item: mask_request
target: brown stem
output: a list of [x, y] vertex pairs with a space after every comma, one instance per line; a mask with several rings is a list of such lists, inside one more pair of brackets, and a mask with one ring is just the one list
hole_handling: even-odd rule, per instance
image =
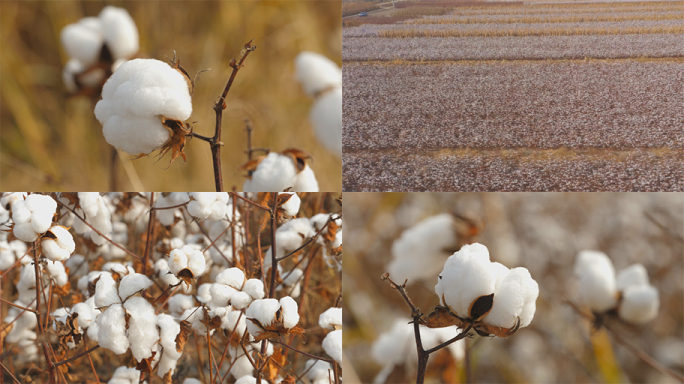
[[245, 50], [242, 57], [237, 64], [235, 59], [231, 60], [230, 65], [233, 69], [230, 77], [219, 100], [215, 104], [213, 108], [216, 115], [216, 123], [214, 135], [209, 143], [211, 148], [214, 168], [215, 187], [217, 192], [224, 192], [223, 185], [221, 167], [221, 156], [220, 149], [223, 144], [221, 141], [222, 115], [223, 111], [226, 107], [225, 103], [225, 99], [231, 87], [239, 69], [243, 67], [246, 59], [250, 52], [254, 51], [257, 47], [252, 43], [253, 39], [244, 45]]
[[275, 343], [283, 346], [293, 351], [314, 359], [324, 361], [330, 363], [331, 365], [334, 361], [333, 359], [329, 359], [322, 357], [310, 354], [306, 352], [302, 351], [290, 346], [287, 344], [280, 341], [275, 340], [271, 340], [272, 343]]
[[16, 383], [21, 384], [21, 383], [12, 373], [7, 367], [0, 362], [0, 366], [7, 372]]
[[269, 208], [261, 205], [252, 201], [241, 196], [235, 192], [229, 192], [230, 195], [243, 201], [246, 202], [251, 205], [265, 211], [269, 211], [271, 209]]
[[317, 239], [321, 234], [328, 226], [332, 221], [337, 219], [340, 217], [336, 217], [333, 219], [333, 216], [331, 215], [328, 220], [323, 227], [320, 228], [315, 235], [302, 244], [302, 245], [286, 255], [283, 256], [279, 258], [277, 258], [277, 261], [281, 261], [293, 255], [297, 252], [305, 247]]
[[65, 364], [67, 364], [80, 358], [81, 357], [86, 355], [99, 348], [101, 347], [97, 345], [93, 347], [68, 359], [57, 363], [56, 362], [55, 367]]
[[45, 340], [47, 340], [42, 323], [42, 314], [40, 308], [41, 285], [40, 283], [42, 279], [38, 262], [37, 244], [34, 241], [33, 247], [34, 267], [36, 282], [36, 309], [35, 313], [37, 320], [37, 325], [40, 335], [41, 343], [49, 374], [49, 383], [55, 383], [55, 376], [54, 365], [45, 345]]
[[118, 155], [116, 148], [112, 146], [111, 149], [110, 166], [110, 170], [109, 191], [118, 191], [117, 180], [117, 170], [116, 163]]
[[276, 249], [277, 251], [276, 242], [277, 211], [277, 201], [278, 193], [273, 191], [272, 196], [272, 202], [273, 204], [270, 211], [271, 219], [271, 273], [269, 290], [269, 294], [268, 298], [273, 298], [275, 293], [275, 283], [277, 270], [277, 266]]
[[[147, 235], [145, 249], [142, 264], [143, 262], [142, 269], [142, 274], [146, 275], [148, 260], [151, 247], [151, 239], [153, 234], [153, 230], [155, 215], [155, 210], [151, 208], [148, 222]], [[155, 193], [151, 191], [150, 198], [150, 207], [154, 207], [154, 201]]]

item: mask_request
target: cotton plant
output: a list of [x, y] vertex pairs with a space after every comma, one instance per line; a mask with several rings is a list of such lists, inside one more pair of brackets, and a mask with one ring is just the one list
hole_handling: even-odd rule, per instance
[[333, 330], [327, 334], [322, 342], [322, 346], [326, 353], [330, 356], [337, 362], [341, 364], [342, 360], [342, 308], [332, 308], [328, 309], [319, 316], [319, 325], [324, 329]]
[[[289, 221], [280, 226], [276, 231], [276, 258], [282, 257], [294, 251], [298, 248], [303, 245], [306, 240], [314, 236], [315, 232], [309, 219], [305, 218], [297, 218]], [[264, 271], [269, 271], [268, 270], [272, 264], [272, 254], [273, 250], [270, 247], [266, 252], [263, 265]], [[278, 268], [282, 268], [279, 264]]]
[[74, 230], [79, 234], [84, 235], [91, 239], [96, 245], [101, 246], [106, 244], [107, 240], [99, 234], [91, 229], [91, 226], [103, 235], [107, 237], [111, 236], [113, 229], [110, 207], [105, 197], [96, 192], [80, 192], [76, 194], [70, 194], [69, 198], [62, 194], [61, 201], [71, 206], [79, 216], [85, 220], [85, 222], [76, 218], [70, 217]]
[[203, 274], [204, 274], [206, 266], [206, 260], [204, 255], [201, 251], [196, 249], [189, 245], [185, 245], [181, 248], [172, 250], [169, 256], [168, 262], [169, 272], [182, 280], [187, 282], [193, 279], [196, 279]]
[[278, 300], [271, 298], [262, 299], [253, 301], [246, 310], [245, 314], [247, 321], [247, 330], [257, 341], [276, 336], [284, 333], [297, 332], [302, 332], [296, 328], [300, 318], [298, 311], [298, 306], [295, 300], [288, 296], [286, 296]]
[[309, 117], [317, 138], [327, 149], [341, 158], [342, 154], [342, 72], [338, 65], [321, 54], [305, 51], [299, 54], [295, 59], [296, 77], [307, 95], [315, 99]]
[[579, 296], [582, 303], [590, 308], [594, 313], [603, 314], [617, 311], [617, 316], [625, 322], [637, 325], [643, 325], [657, 318], [659, 307], [659, 295], [657, 289], [650, 284], [646, 268], [640, 264], [634, 264], [617, 273], [611, 261], [605, 253], [587, 250], [579, 253], [576, 260], [574, 271], [578, 279]]
[[24, 200], [16, 202], [12, 207], [12, 220], [14, 221], [13, 234], [20, 240], [27, 242], [33, 242], [37, 240], [39, 236], [48, 231], [52, 226], [52, 220], [57, 208], [57, 204], [52, 197], [46, 195], [32, 194], [27, 196]]
[[319, 188], [315, 175], [309, 164], [310, 155], [303, 151], [295, 149], [287, 149], [281, 153], [271, 152], [254, 160], [252, 160], [242, 166], [242, 169], [247, 171], [247, 178], [243, 185], [243, 191], [248, 192], [276, 192], [288, 189], [297, 192], [318, 192]]

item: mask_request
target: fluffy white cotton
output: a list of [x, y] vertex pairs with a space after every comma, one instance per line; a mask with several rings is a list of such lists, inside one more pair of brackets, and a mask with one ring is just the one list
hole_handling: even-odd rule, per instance
[[138, 52], [139, 46], [139, 42], [138, 31], [134, 21], [125, 9], [112, 6], [107, 6], [101, 11], [99, 16], [101, 23], [102, 34], [105, 42], [111, 53], [113, 59], [130, 58]]
[[160, 330], [160, 344], [163, 349], [161, 359], [158, 366], [157, 376], [162, 377], [169, 371], [174, 372], [178, 360], [182, 354], [176, 351], [175, 337], [180, 333], [180, 324], [174, 320], [174, 318], [165, 314], [161, 314], [156, 317], [156, 323]]
[[189, 245], [186, 245], [179, 249], [175, 249], [170, 252], [168, 265], [171, 272], [176, 275], [183, 269], [187, 268], [192, 272], [194, 277], [197, 278], [203, 274], [206, 266], [206, 261], [202, 252]]
[[322, 313], [319, 317], [319, 326], [325, 329], [336, 329], [334, 328], [340, 329], [342, 325], [342, 308], [338, 308], [332, 307]]
[[[246, 319], [256, 319], [261, 325], [265, 327], [271, 324], [274, 320], [276, 312], [280, 309], [280, 303], [275, 299], [262, 299], [253, 301], [250, 306], [246, 309], [245, 313]], [[248, 332], [253, 336], [257, 336], [264, 331], [251, 321], [246, 321]]]
[[254, 299], [263, 299], [265, 295], [264, 286], [263, 282], [258, 279], [248, 279], [244, 284], [242, 291], [250, 295]]
[[120, 282], [119, 287], [119, 295], [122, 300], [126, 300], [126, 299], [134, 294], [147, 288], [152, 285], [152, 281], [146, 276], [142, 274], [138, 273], [134, 273], [123, 277]]
[[135, 384], [139, 383], [140, 379], [140, 371], [133, 367], [129, 368], [125, 366], [121, 366], [116, 369], [112, 377], [108, 382], [108, 384]]
[[342, 87], [326, 92], [316, 99], [310, 110], [309, 118], [313, 127], [317, 138], [329, 151], [334, 153], [340, 158], [342, 154]]
[[538, 285], [532, 278], [529, 272], [526, 268], [519, 267], [509, 271], [506, 269], [502, 278], [498, 279], [495, 288], [493, 305], [491, 311], [482, 319], [485, 323], [505, 328], [513, 328], [519, 316], [522, 328], [529, 325], [534, 315], [536, 308], [536, 301], [539, 292]]
[[416, 280], [424, 280], [433, 279], [443, 267], [448, 254], [445, 250], [455, 248], [457, 241], [454, 219], [451, 214], [441, 214], [429, 218], [404, 231], [398, 239], [392, 244], [392, 260], [388, 266], [388, 271], [394, 281], [402, 282], [408, 279], [410, 284]]
[[84, 71], [85, 69], [83, 65], [77, 58], [72, 58], [68, 60], [63, 69], [62, 76], [63, 81], [68, 92], [73, 93], [78, 92], [78, 87], [76, 83], [75, 77]]
[[622, 300], [619, 307], [618, 312], [619, 317], [624, 320], [631, 323], [640, 325], [649, 322], [657, 317], [659, 306], [659, 295], [657, 289], [651, 286], [638, 285], [634, 285], [626, 288], [622, 295]]
[[235, 331], [238, 335], [242, 336], [246, 329], [246, 316], [239, 311], [229, 311], [226, 315], [222, 324], [222, 328], [229, 332]]
[[121, 304], [114, 304], [97, 317], [98, 333], [98, 342], [101, 347], [108, 349], [118, 355], [125, 353], [129, 346], [129, 340], [126, 336], [125, 321], [125, 314], [124, 309]]
[[616, 285], [617, 290], [624, 291], [627, 287], [632, 286], [648, 286], [649, 282], [648, 275], [646, 269], [643, 265], [639, 264], [634, 264], [622, 270], [617, 274]]
[[311, 97], [328, 88], [335, 87], [341, 87], [342, 83], [342, 72], [338, 65], [321, 54], [305, 51], [299, 54], [295, 59], [296, 77], [301, 84], [305, 92]]
[[57, 286], [64, 286], [68, 281], [68, 276], [65, 269], [64, 264], [58, 261], [46, 260], [45, 268], [46, 272], [50, 279], [54, 281]]
[[[18, 240], [16, 240], [9, 242], [2, 240], [0, 243], [0, 270], [6, 270], [12, 266], [15, 263], [16, 259], [22, 257], [26, 253], [27, 247], [25, 242]], [[23, 258], [27, 259], [28, 257]]]
[[[105, 236], [110, 237], [113, 230], [111, 219], [111, 214], [103, 197], [98, 192], [78, 192], [80, 208], [87, 222]], [[74, 228], [78, 234], [88, 234], [95, 244], [100, 245], [106, 244], [107, 240], [91, 229], [88, 225], [77, 219], [74, 222]]]
[[238, 292], [236, 289], [230, 286], [218, 283], [211, 284], [210, 292], [211, 296], [211, 301], [215, 306], [220, 307], [225, 307], [230, 303], [231, 299], [236, 292]]
[[61, 226], [55, 225], [48, 230], [49, 234], [41, 242], [43, 253], [48, 259], [55, 261], [60, 261], [67, 260], [74, 251], [75, 249], [75, 243], [72, 236], [67, 229]]
[[203, 383], [199, 380], [195, 378], [186, 378], [183, 382], [182, 384], [201, 384]]
[[152, 355], [152, 348], [159, 339], [159, 334], [156, 325], [156, 316], [154, 307], [145, 299], [141, 297], [132, 297], [124, 303], [124, 307], [130, 316], [129, 320], [128, 337], [130, 344], [131, 352], [137, 361], [148, 358]]
[[[184, 192], [173, 192], [175, 193], [170, 193], [165, 197], [162, 193], [155, 197], [155, 206], [161, 208], [175, 206], [187, 202], [189, 199], [188, 193]], [[175, 208], [176, 209], [162, 209], [156, 211], [156, 216], [163, 225], [168, 226], [172, 225], [174, 222], [176, 217], [183, 217], [179, 209]]]
[[84, 302], [81, 302], [74, 305], [72, 309], [72, 313], [78, 313], [78, 326], [84, 329], [88, 329], [100, 312], [92, 307], [92, 306]]
[[230, 196], [225, 192], [194, 192], [190, 193], [192, 199], [187, 207], [188, 211], [192, 216], [202, 220], [207, 219], [211, 221], [215, 221], [223, 219], [226, 215], [228, 206], [227, 205]]
[[301, 200], [298, 195], [294, 192], [280, 192], [279, 195], [290, 195], [291, 197], [284, 203], [280, 207], [283, 211], [285, 217], [292, 217], [296, 216], [299, 211]]
[[61, 41], [68, 55], [76, 60], [84, 66], [88, 67], [96, 63], [99, 59], [102, 48], [103, 40], [101, 23], [99, 19], [94, 17], [87, 17], [80, 20], [78, 23], [70, 24], [63, 28], [61, 32]]
[[122, 301], [119, 297], [116, 283], [112, 277], [111, 273], [102, 273], [99, 277], [99, 279], [96, 284], [95, 297], [95, 306], [99, 308], [106, 307], [116, 303], [120, 303]]
[[232, 268], [228, 268], [223, 271], [216, 276], [216, 283], [230, 286], [238, 290], [241, 290], [243, 286], [245, 278], [244, 272], [238, 268], [234, 267]]
[[184, 311], [194, 306], [194, 301], [192, 296], [188, 295], [180, 294], [176, 294], [171, 297], [168, 301], [168, 307], [170, 314], [176, 317], [180, 316]]
[[304, 372], [307, 372], [306, 377], [310, 380], [312, 384], [330, 384], [330, 382], [334, 380], [332, 373], [332, 365], [322, 360], [310, 359], [306, 361]]
[[282, 309], [283, 323], [284, 327], [289, 329], [295, 327], [299, 321], [298, 306], [295, 300], [288, 296], [286, 296], [280, 299], [280, 305]]
[[490, 265], [488, 249], [483, 245], [476, 243], [464, 246], [457, 252], [448, 258], [442, 272], [439, 276], [435, 291], [443, 305], [449, 306], [454, 313], [461, 317], [469, 317], [468, 311], [471, 305], [478, 297], [494, 293], [496, 277]]
[[292, 188], [293, 191], [298, 192], [318, 192], [319, 188], [318, 183], [313, 170], [312, 170], [307, 163], [302, 171], [298, 173], [294, 181]]
[[12, 218], [15, 223], [13, 230], [14, 235], [22, 241], [31, 242], [35, 241], [38, 237], [38, 235], [44, 233], [50, 229], [52, 222], [52, 218], [57, 208], [57, 204], [50, 196], [33, 194], [26, 197], [26, 199], [15, 203], [12, 207]]
[[327, 334], [322, 343], [322, 345], [326, 353], [339, 363], [342, 363], [342, 330], [336, 330]]
[[246, 308], [253, 300], [251, 296], [248, 293], [240, 291], [241, 292], [237, 292], [232, 296], [231, 300], [231, 304], [235, 309], [240, 310]]
[[248, 192], [275, 192], [282, 191], [289, 188], [296, 192], [319, 192], [318, 185], [314, 174], [308, 165], [299, 173], [291, 157], [274, 152], [271, 152], [260, 161], [256, 169], [252, 174], [250, 179], [246, 180], [243, 186], [243, 191]]
[[615, 307], [617, 303], [617, 292], [615, 276], [615, 270], [609, 258], [603, 252], [589, 251], [583, 251], [578, 254], [574, 270], [579, 282], [579, 292], [582, 302], [588, 306], [593, 310], [599, 312], [604, 312]]
[[131, 154], [149, 153], [163, 146], [170, 137], [169, 131], [162, 125], [161, 116], [171, 119], [184, 121], [190, 117], [192, 110], [191, 98], [186, 78], [179, 72], [163, 62], [151, 59], [134, 59], [122, 64], [104, 85], [101, 100], [96, 104], [95, 115], [103, 126], [103, 132], [108, 143]]

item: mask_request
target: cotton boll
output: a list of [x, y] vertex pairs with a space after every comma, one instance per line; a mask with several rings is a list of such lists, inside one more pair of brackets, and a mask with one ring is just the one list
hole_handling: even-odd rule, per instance
[[89, 271], [87, 260], [84, 255], [77, 254], [73, 254], [70, 258], [65, 261], [65, 266], [69, 268], [71, 272], [69, 272], [71, 276], [80, 277], [86, 275]]
[[189, 194], [193, 199], [187, 206], [188, 211], [192, 216], [202, 220], [207, 219], [212, 212], [211, 204], [216, 200], [217, 193], [213, 192], [193, 192]]
[[[187, 255], [184, 248], [179, 249], [175, 249], [170, 252], [168, 265], [171, 273], [176, 274], [187, 267], [188, 259]], [[188, 252], [194, 251], [188, 246]]]
[[201, 381], [195, 378], [186, 378], [183, 382], [182, 384], [202, 384]]
[[78, 314], [78, 324], [82, 329], [86, 329], [90, 326], [97, 316], [96, 311], [89, 305], [83, 302], [74, 305], [72, 309], [72, 313]]
[[140, 379], [140, 371], [135, 368], [130, 368], [123, 366], [116, 368], [113, 376], [107, 384], [135, 384], [139, 383]]
[[282, 309], [283, 323], [284, 327], [289, 329], [294, 327], [298, 324], [299, 320], [298, 307], [296, 301], [288, 296], [286, 296], [280, 299], [280, 306]]
[[145, 289], [152, 285], [152, 281], [146, 276], [142, 274], [135, 273], [123, 277], [120, 282], [119, 287], [119, 295], [123, 301], [124, 300], [136, 293]]
[[236, 292], [239, 292], [235, 288], [223, 284], [215, 283], [210, 286], [211, 302], [216, 306], [221, 307], [225, 307], [230, 303], [231, 299]]
[[342, 325], [342, 308], [337, 308], [333, 307], [328, 309], [319, 316], [319, 326], [325, 329], [330, 329], [334, 330], [337, 326], [338, 330]]
[[129, 320], [128, 337], [130, 344], [131, 352], [137, 361], [148, 358], [152, 355], [152, 347], [159, 339], [159, 334], [156, 325], [156, 317], [154, 307], [145, 299], [141, 297], [132, 297], [124, 303], [124, 306], [130, 316]]
[[194, 301], [192, 296], [188, 295], [181, 294], [177, 294], [168, 299], [168, 308], [171, 315], [177, 317], [181, 315], [184, 311], [194, 306]]
[[293, 192], [282, 192], [278, 195], [290, 195], [291, 197], [283, 204], [280, 207], [283, 211], [285, 217], [294, 217], [299, 211], [301, 200], [297, 194]]
[[463, 317], [469, 317], [469, 310], [472, 303], [479, 297], [494, 293], [496, 278], [491, 265], [486, 247], [476, 243], [462, 247], [458, 252], [448, 258], [442, 272], [439, 276], [435, 291], [443, 305], [448, 305], [456, 315]]
[[309, 96], [313, 97], [318, 93], [330, 87], [341, 87], [342, 83], [342, 73], [338, 65], [321, 54], [305, 51], [299, 54], [295, 59], [296, 73], [297, 80], [300, 82], [304, 90]]
[[125, 9], [112, 6], [106, 6], [100, 13], [99, 17], [101, 21], [103, 38], [112, 55], [113, 59], [130, 58], [138, 52], [139, 46], [139, 42], [138, 31], [134, 21]]
[[246, 308], [253, 300], [251, 296], [248, 293], [240, 291], [234, 294], [231, 298], [231, 304], [235, 309], [240, 310]]
[[108, 349], [118, 355], [125, 353], [129, 346], [129, 340], [126, 336], [126, 331], [125, 314], [124, 309], [121, 304], [114, 304], [97, 317], [97, 324], [99, 329], [98, 334], [98, 342], [101, 347]]
[[639, 325], [644, 324], [656, 318], [658, 313], [659, 305], [659, 295], [657, 289], [651, 286], [635, 285], [626, 288], [622, 294], [622, 300], [618, 309], [618, 314], [621, 319], [628, 322]]
[[622, 270], [617, 274], [616, 285], [617, 290], [624, 291], [627, 287], [632, 286], [649, 286], [649, 280], [648, 275], [646, 269], [643, 265], [639, 264], [634, 264]]
[[324, 145], [326, 149], [340, 157], [342, 154], [342, 87], [326, 92], [316, 99], [310, 110], [309, 118], [314, 129], [317, 139]]
[[116, 283], [112, 277], [111, 273], [104, 273], [99, 276], [99, 280], [97, 281], [95, 293], [95, 303], [96, 307], [100, 308], [109, 306], [116, 303], [121, 303], [121, 299], [119, 297], [117, 288]]
[[284, 274], [283, 283], [284, 285], [289, 287], [293, 286], [298, 283], [302, 276], [303, 276], [303, 272], [300, 268], [296, 268], [291, 271]]
[[216, 283], [230, 286], [238, 290], [241, 290], [243, 286], [245, 278], [244, 272], [238, 268], [234, 267], [232, 268], [228, 268], [223, 271], [216, 276]]
[[57, 208], [57, 204], [50, 196], [38, 195], [28, 195], [24, 201], [19, 201], [12, 206], [12, 218], [15, 223], [13, 230], [15, 236], [22, 241], [31, 242], [35, 241], [39, 234], [44, 233], [50, 229], [53, 215], [55, 214]]
[[64, 264], [58, 261], [57, 262], [49, 260], [46, 260], [46, 271], [49, 278], [53, 280], [57, 286], [61, 287], [67, 284], [68, 280], [68, 276], [65, 269]]
[[[505, 328], [512, 328], [515, 326], [517, 319], [521, 315], [523, 308], [526, 303], [527, 289], [531, 285], [528, 281], [533, 281], [527, 269], [523, 268], [516, 268], [507, 273], [499, 282], [497, 282], [492, 309], [482, 320], [487, 324]], [[537, 299], [535, 294], [534, 300]]]
[[298, 192], [318, 192], [319, 188], [317, 180], [313, 171], [307, 163], [302, 171], [299, 172], [295, 178], [292, 188], [293, 191]]
[[274, 152], [270, 152], [267, 156], [260, 161], [256, 169], [252, 174], [250, 179], [246, 180], [243, 186], [243, 191], [248, 192], [275, 192], [282, 191], [293, 186], [297, 174], [297, 170], [294, 163], [290, 157]]
[[62, 78], [66, 88], [69, 93], [75, 93], [79, 90], [75, 80], [76, 76], [85, 70], [82, 63], [76, 58], [72, 58], [68, 60], [63, 69]]
[[204, 304], [212, 302], [212, 297], [210, 292], [212, 284], [210, 283], [205, 283], [200, 285], [197, 289], [197, 294], [196, 296], [197, 300]]
[[307, 360], [305, 365], [304, 372], [307, 372], [306, 377], [314, 384], [329, 384], [331, 380], [332, 376], [332, 365], [322, 360], [310, 359]]
[[229, 332], [235, 331], [239, 336], [243, 335], [247, 327], [246, 322], [246, 316], [239, 311], [232, 311], [227, 313], [223, 322], [222, 323], [222, 328]]
[[56, 225], [51, 227], [48, 234], [41, 243], [44, 255], [50, 260], [57, 261], [67, 260], [74, 251], [75, 249], [75, 243], [72, 236], [66, 228]]
[[241, 356], [236, 359], [230, 371], [231, 376], [240, 378], [248, 375], [252, 375], [254, 371], [253, 367], [250, 361], [246, 355], [242, 354]]
[[250, 295], [254, 299], [263, 299], [265, 295], [264, 286], [262, 281], [258, 279], [248, 279], [244, 284], [242, 291]]
[[175, 120], [184, 121], [189, 118], [192, 111], [191, 99], [186, 79], [182, 74], [161, 61], [149, 59], [134, 59], [122, 64], [104, 85], [101, 100], [96, 104], [95, 115], [103, 126], [103, 132], [108, 143], [131, 154], [149, 153], [163, 146], [170, 137], [168, 130], [163, 126], [160, 116]]
[[[111, 214], [102, 197], [98, 192], [79, 192], [78, 195], [81, 208], [84, 213], [86, 219], [92, 227], [107, 237], [111, 236], [112, 231]], [[82, 231], [75, 227], [78, 233], [88, 233], [93, 242], [98, 245], [106, 244], [107, 240], [89, 227], [82, 223]], [[78, 223], [82, 222], [79, 219]]]
[[330, 356], [336, 361], [341, 364], [342, 362], [342, 330], [336, 330], [327, 334], [322, 343], [322, 345], [326, 353]]
[[101, 23], [99, 19], [92, 17], [88, 17], [80, 20], [78, 23], [70, 24], [63, 28], [61, 32], [61, 42], [67, 53], [71, 57], [79, 61], [83, 66], [88, 67], [96, 63], [99, 59], [103, 41]]
[[[250, 375], [246, 375], [241, 377], [235, 381], [235, 384], [256, 384], [257, 382], [256, 378]], [[261, 382], [263, 384], [267, 384], [267, 381], [266, 381], [262, 379]]]
[[[259, 300], [254, 300], [245, 312], [246, 319], [256, 319], [261, 325], [265, 327], [269, 325], [273, 322], [276, 313], [280, 307], [279, 302], [275, 299], [263, 299]], [[253, 336], [257, 336], [264, 331], [251, 321], [246, 321], [248, 332]]]
[[610, 260], [604, 253], [593, 251], [583, 251], [579, 253], [575, 266], [575, 273], [579, 280], [579, 293], [582, 301], [593, 310], [599, 312], [604, 312], [615, 307], [617, 303], [617, 294], [615, 276], [615, 270]]

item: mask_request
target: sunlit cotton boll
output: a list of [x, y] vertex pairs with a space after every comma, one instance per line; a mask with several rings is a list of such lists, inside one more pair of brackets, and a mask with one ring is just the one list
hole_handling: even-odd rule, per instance
[[[261, 325], [265, 327], [271, 324], [274, 320], [276, 312], [280, 309], [280, 303], [275, 299], [254, 300], [247, 309], [245, 315], [247, 319], [256, 319]], [[246, 321], [247, 329], [250, 334], [255, 337], [264, 332], [262, 329], [251, 321]]]
[[617, 303], [617, 290], [616, 285], [615, 270], [611, 261], [604, 253], [595, 251], [583, 251], [578, 254], [574, 271], [579, 280], [579, 294], [582, 302], [597, 312], [604, 312], [615, 307]]
[[280, 207], [283, 211], [285, 217], [287, 218], [296, 216], [299, 211], [301, 200], [297, 194], [293, 192], [282, 192], [278, 195], [290, 195], [290, 198], [284, 203]]
[[243, 185], [243, 191], [248, 192], [276, 192], [291, 188], [296, 192], [319, 192], [319, 187], [312, 169], [306, 164], [303, 170], [299, 172], [292, 158], [275, 152], [271, 152], [260, 161], [256, 169], [252, 174], [250, 179], [247, 179]]
[[169, 255], [169, 268], [172, 273], [176, 275], [182, 270], [186, 268], [190, 270], [195, 278], [196, 278], [203, 274], [206, 264], [206, 262], [202, 252], [195, 249], [189, 245], [184, 245], [181, 249], [173, 249]]
[[152, 349], [159, 339], [159, 333], [156, 324], [156, 316], [154, 307], [145, 299], [141, 297], [133, 297], [124, 302], [124, 307], [127, 313], [130, 317], [128, 321], [128, 337], [132, 353], [137, 361], [148, 358], [152, 355]]
[[327, 334], [322, 343], [322, 345], [326, 353], [339, 363], [343, 362], [342, 361], [342, 329], [331, 332]]
[[125, 353], [129, 346], [129, 340], [126, 336], [126, 325], [124, 309], [121, 304], [114, 304], [104, 312], [98, 316], [96, 321], [98, 326], [98, 342], [101, 347], [108, 349], [118, 355]]
[[319, 326], [326, 329], [330, 329], [341, 328], [342, 322], [342, 309], [333, 307], [328, 309], [319, 316]]
[[487, 324], [505, 328], [514, 328], [518, 317], [522, 327], [529, 325], [533, 318], [536, 308], [536, 302], [539, 292], [538, 284], [532, 278], [529, 272], [526, 268], [519, 267], [505, 272], [503, 276], [497, 280], [492, 309], [482, 320]]
[[18, 202], [12, 206], [12, 218], [15, 223], [13, 230], [14, 235], [22, 241], [31, 242], [35, 241], [38, 237], [38, 235], [44, 233], [50, 229], [52, 222], [52, 218], [56, 211], [57, 207], [57, 203], [49, 196], [32, 194], [26, 197], [26, 199]]
[[295, 59], [296, 73], [296, 77], [301, 84], [304, 90], [309, 96], [313, 97], [320, 92], [331, 87], [341, 87], [342, 83], [342, 72], [338, 65], [326, 57], [320, 54], [312, 52], [304, 51], [299, 54]]
[[317, 138], [328, 150], [334, 153], [340, 158], [342, 154], [342, 88], [335, 88], [319, 96], [314, 103], [311, 108], [309, 117]]
[[43, 253], [47, 258], [53, 261], [60, 261], [67, 260], [74, 251], [75, 249], [75, 243], [72, 236], [67, 229], [61, 226], [52, 226], [47, 235], [41, 242]]
[[151, 59], [135, 59], [122, 64], [104, 85], [101, 100], [96, 104], [95, 115], [103, 126], [103, 132], [108, 143], [130, 154], [149, 153], [162, 147], [170, 137], [169, 130], [162, 125], [162, 118], [184, 121], [189, 118], [192, 112], [192, 105], [188, 84], [184, 75], [163, 62]]
[[207, 219], [211, 221], [215, 221], [223, 219], [226, 215], [228, 207], [227, 204], [229, 197], [228, 193], [222, 192], [193, 192], [189, 194], [193, 198], [188, 205], [188, 211], [192, 216], [202, 220]]
[[101, 22], [101, 28], [104, 40], [114, 60], [131, 57], [139, 50], [139, 40], [138, 31], [134, 21], [125, 9], [112, 6], [107, 6], [99, 13], [99, 18]]
[[657, 317], [659, 306], [659, 295], [657, 289], [651, 286], [629, 286], [622, 294], [622, 300], [618, 310], [618, 314], [620, 318], [627, 322], [639, 325], [649, 322]]
[[84, 66], [90, 66], [97, 62], [100, 56], [103, 42], [101, 19], [94, 17], [86, 17], [73, 24], [70, 24], [64, 27], [61, 32], [61, 41], [68, 55], [76, 60]]

